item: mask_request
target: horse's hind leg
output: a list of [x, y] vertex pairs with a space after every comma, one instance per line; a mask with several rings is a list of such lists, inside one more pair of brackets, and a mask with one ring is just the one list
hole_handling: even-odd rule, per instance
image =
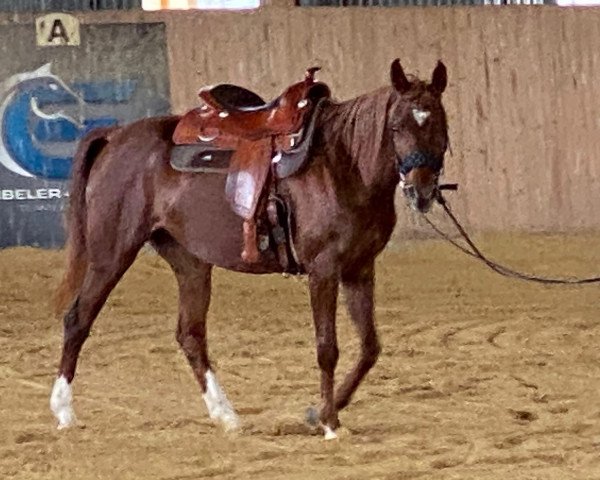
[[179, 288], [179, 313], [176, 337], [201, 387], [209, 415], [214, 420], [221, 422], [225, 430], [236, 430], [239, 426], [239, 419], [232, 406], [218, 382], [210, 364], [207, 350], [206, 327], [206, 319], [210, 302], [212, 265], [204, 263], [187, 251], [167, 234], [163, 232], [157, 233], [152, 237], [152, 242], [158, 252], [171, 266], [176, 276]]
[[[91, 200], [87, 206], [87, 227], [86, 237], [77, 240], [85, 243], [81, 248], [85, 254], [74, 260], [76, 264], [69, 265], [70, 272], [80, 267], [85, 271], [74, 299], [64, 318], [64, 334], [62, 355], [56, 380], [50, 398], [50, 407], [58, 421], [58, 428], [68, 427], [75, 420], [72, 405], [71, 383], [75, 375], [79, 353], [90, 332], [93, 323], [110, 293], [130, 266], [149, 235], [144, 214], [134, 211], [127, 216], [115, 197], [112, 204], [96, 204]], [[106, 197], [95, 198], [104, 201]]]
[[128, 245], [114, 245], [112, 250], [104, 250], [95, 255], [93, 250], [88, 252], [90, 259], [81, 287], [75, 299], [64, 317], [64, 332], [63, 349], [57, 378], [51, 394], [50, 405], [53, 412], [58, 421], [58, 429], [69, 427], [74, 422], [75, 418], [72, 406], [72, 397], [71, 386], [75, 373], [79, 354], [84, 343], [88, 336], [93, 323], [109, 295], [124, 273], [132, 264], [143, 243], [141, 239]]

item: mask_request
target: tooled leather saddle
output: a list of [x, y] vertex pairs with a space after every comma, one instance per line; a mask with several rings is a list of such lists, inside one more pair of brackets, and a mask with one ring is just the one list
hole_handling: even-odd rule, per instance
[[[252, 263], [259, 260], [260, 254], [257, 242], [257, 218], [266, 214], [280, 263], [286, 272], [290, 269], [290, 263], [295, 264], [289, 242], [289, 212], [286, 205], [276, 194], [276, 181], [298, 173], [308, 161], [316, 121], [324, 99], [329, 98], [331, 93], [327, 85], [313, 78], [319, 67], [307, 68], [304, 79], [287, 87], [280, 96], [267, 103], [257, 94], [243, 87], [227, 84], [201, 88], [198, 94], [203, 103], [200, 107], [192, 109], [182, 116], [173, 134], [174, 146], [170, 164], [177, 170], [189, 172], [214, 172], [227, 174], [225, 194], [234, 212], [244, 219], [242, 260]], [[268, 249], [268, 243], [261, 237], [260, 250]]]

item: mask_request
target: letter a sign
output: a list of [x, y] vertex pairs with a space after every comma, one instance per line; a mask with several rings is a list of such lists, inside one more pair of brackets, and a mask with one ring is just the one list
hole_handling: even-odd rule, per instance
[[41, 17], [36, 18], [36, 41], [38, 46], [80, 46], [79, 20], [75, 16], [62, 13], [52, 13]]

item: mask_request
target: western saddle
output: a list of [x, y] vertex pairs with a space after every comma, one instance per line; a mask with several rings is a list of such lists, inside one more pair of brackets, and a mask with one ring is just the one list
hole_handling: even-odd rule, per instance
[[[174, 167], [186, 171], [211, 171], [214, 159], [218, 159], [221, 166], [220, 171], [226, 170], [228, 175], [225, 188], [225, 194], [234, 212], [244, 218], [242, 260], [250, 263], [257, 262], [260, 256], [257, 240], [257, 209], [266, 203], [266, 211], [279, 260], [286, 271], [290, 263], [285, 232], [279, 220], [282, 202], [275, 193], [275, 180], [290, 176], [300, 170], [308, 158], [317, 117], [323, 100], [330, 97], [330, 89], [326, 84], [315, 81], [314, 75], [321, 68], [313, 67], [307, 70], [303, 80], [287, 87], [281, 95], [268, 103], [255, 93], [240, 86], [225, 84], [200, 89], [198, 95], [203, 102], [202, 106], [191, 110], [181, 117], [172, 137], [175, 145], [187, 147], [175, 147], [171, 162]], [[183, 149], [183, 154], [176, 160], [177, 149]], [[202, 166], [189, 166], [193, 159]], [[266, 248], [261, 240], [262, 251]]]

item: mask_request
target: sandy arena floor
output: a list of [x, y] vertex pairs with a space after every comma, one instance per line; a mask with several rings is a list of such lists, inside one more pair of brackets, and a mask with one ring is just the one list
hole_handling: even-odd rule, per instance
[[[340, 416], [343, 426], [338, 441], [326, 442], [303, 425], [304, 410], [318, 401], [318, 373], [305, 283], [276, 276], [252, 277], [216, 270], [210, 320], [209, 344], [220, 381], [245, 422], [242, 432], [231, 437], [211, 425], [196, 383], [174, 337], [177, 300], [175, 281], [163, 260], [144, 252], [112, 295], [82, 353], [74, 387], [75, 407], [81, 425], [68, 431], [57, 431], [47, 404], [62, 341], [62, 321], [51, 318], [48, 302], [62, 268], [63, 253], [26, 249], [0, 250], [0, 479], [230, 479], [528, 479], [600, 479], [600, 292], [598, 286], [549, 288], [501, 278], [438, 241], [404, 242], [383, 253], [378, 266], [377, 315], [384, 353], [351, 404]], [[545, 274], [600, 274], [600, 236], [555, 237], [539, 236], [497, 236], [481, 239], [485, 250], [515, 266]], [[339, 310], [340, 372], [345, 372], [358, 347], [344, 310]]]

